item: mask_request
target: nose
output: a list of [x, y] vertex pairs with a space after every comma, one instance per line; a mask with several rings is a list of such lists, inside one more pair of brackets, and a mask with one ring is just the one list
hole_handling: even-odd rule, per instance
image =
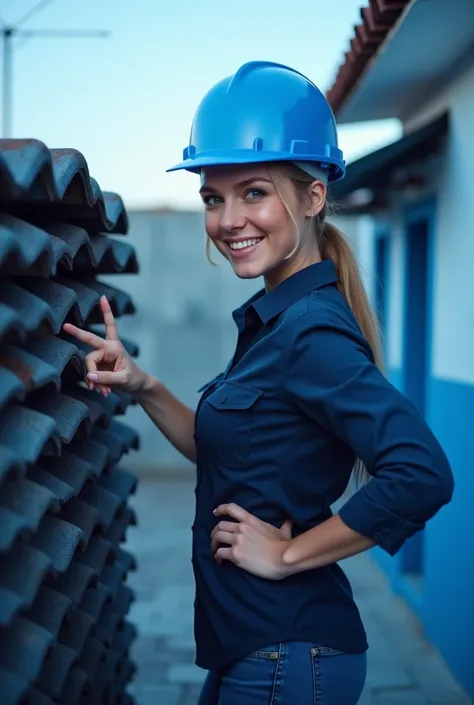
[[246, 224], [246, 220], [242, 209], [237, 202], [230, 199], [227, 199], [222, 210], [221, 225], [222, 229], [228, 232], [235, 232], [236, 230], [240, 230], [244, 228]]

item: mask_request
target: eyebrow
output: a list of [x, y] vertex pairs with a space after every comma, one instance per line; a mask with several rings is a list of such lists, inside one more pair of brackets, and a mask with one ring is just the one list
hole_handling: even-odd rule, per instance
[[[256, 182], [261, 182], [272, 183], [271, 179], [261, 176], [256, 176], [242, 181], [236, 184], [235, 187], [238, 188], [244, 187]], [[214, 193], [218, 190], [208, 185], [204, 184], [201, 188], [199, 192], [200, 194], [207, 193]]]

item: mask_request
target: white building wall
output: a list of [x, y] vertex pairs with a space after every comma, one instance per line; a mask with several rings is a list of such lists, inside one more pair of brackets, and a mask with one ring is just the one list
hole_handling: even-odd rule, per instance
[[404, 268], [405, 236], [401, 215], [394, 208], [390, 221], [389, 281], [388, 320], [388, 328], [386, 332], [387, 344], [387, 367], [393, 370], [402, 367], [403, 341], [403, 315], [405, 276]]
[[[449, 86], [427, 103], [406, 122], [406, 131], [411, 131], [434, 119], [446, 110], [450, 112], [450, 125], [445, 161], [439, 175], [438, 210], [436, 222], [436, 249], [434, 298], [433, 345], [433, 372], [435, 376], [461, 382], [474, 383], [474, 207], [474, 140], [473, 135], [474, 113], [474, 62], [457, 77], [451, 80]], [[392, 301], [397, 300], [396, 293], [392, 291]]]

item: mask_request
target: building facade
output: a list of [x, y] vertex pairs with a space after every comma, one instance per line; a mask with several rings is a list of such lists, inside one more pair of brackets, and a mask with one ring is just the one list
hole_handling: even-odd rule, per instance
[[345, 61], [328, 96], [340, 124], [395, 117], [403, 121], [404, 135], [399, 141], [350, 164], [345, 182], [335, 185], [334, 194], [350, 213], [365, 214], [365, 227], [356, 247], [367, 274], [367, 284], [383, 330], [387, 375], [393, 383], [417, 405], [445, 449], [454, 470], [456, 486], [453, 501], [434, 518], [424, 531], [414, 536], [393, 560], [375, 548], [373, 552], [397, 592], [411, 604], [430, 638], [469, 693], [474, 697], [474, 682], [470, 638], [474, 630], [474, 558], [472, 548], [474, 517], [470, 504], [474, 495], [473, 451], [474, 371], [474, 194], [471, 175], [474, 156], [474, 10], [472, 3], [458, 0], [391, 2], [373, 0], [363, 12]]

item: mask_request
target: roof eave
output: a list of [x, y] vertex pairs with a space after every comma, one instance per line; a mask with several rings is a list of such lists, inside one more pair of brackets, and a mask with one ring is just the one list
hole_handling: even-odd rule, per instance
[[360, 9], [362, 22], [354, 26], [354, 34], [350, 42], [349, 50], [345, 52], [343, 62], [340, 66], [335, 79], [326, 96], [338, 120], [342, 117], [343, 110], [349, 99], [357, 91], [360, 84], [403, 22], [407, 13], [416, 0], [369, 0], [369, 6]]

